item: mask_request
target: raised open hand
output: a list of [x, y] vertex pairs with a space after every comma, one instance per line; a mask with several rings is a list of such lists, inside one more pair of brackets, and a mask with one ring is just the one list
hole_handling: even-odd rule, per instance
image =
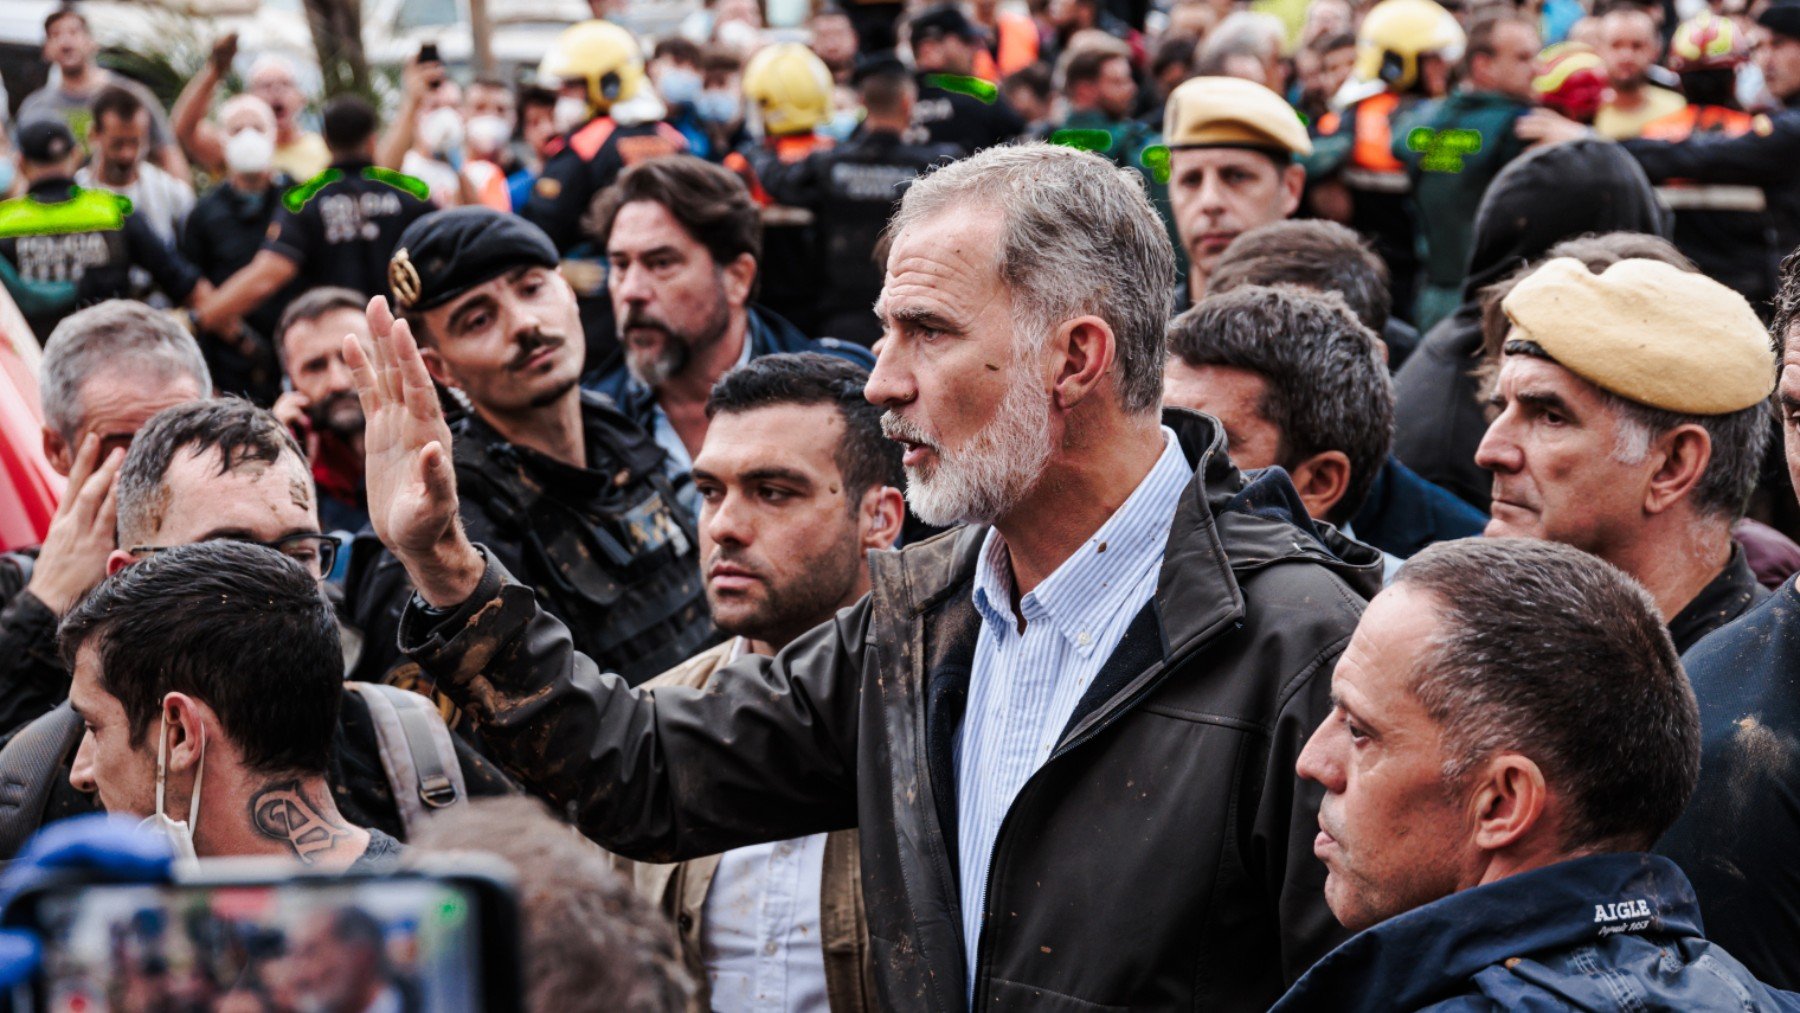
[[377, 536], [401, 561], [422, 598], [435, 607], [449, 607], [465, 601], [477, 585], [485, 564], [462, 530], [450, 453], [451, 437], [433, 385], [407, 323], [394, 319], [383, 297], [372, 298], [366, 311], [373, 341], [366, 347], [353, 335], [346, 335], [344, 350], [364, 412], [365, 479], [371, 523]]

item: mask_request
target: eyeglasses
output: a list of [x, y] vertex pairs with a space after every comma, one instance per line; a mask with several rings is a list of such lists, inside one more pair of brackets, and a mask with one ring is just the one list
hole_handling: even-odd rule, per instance
[[[289, 535], [272, 541], [262, 541], [246, 538], [230, 538], [222, 539], [257, 545], [278, 551], [299, 563], [316, 577], [322, 578], [332, 572], [339, 546], [337, 539], [322, 533], [303, 533]], [[148, 555], [167, 550], [175, 546], [133, 546], [128, 551], [134, 555]]]

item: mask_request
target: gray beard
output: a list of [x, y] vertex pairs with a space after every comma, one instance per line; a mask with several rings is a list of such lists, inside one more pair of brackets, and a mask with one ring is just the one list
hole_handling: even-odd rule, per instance
[[953, 455], [938, 448], [936, 466], [928, 470], [907, 468], [906, 501], [924, 523], [941, 527], [962, 523], [990, 524], [1011, 511], [1039, 481], [1051, 453], [1047, 435], [1051, 401], [1049, 392], [1038, 386], [1032, 370], [1022, 363], [1015, 365], [1015, 378], [991, 420], [967, 446]]

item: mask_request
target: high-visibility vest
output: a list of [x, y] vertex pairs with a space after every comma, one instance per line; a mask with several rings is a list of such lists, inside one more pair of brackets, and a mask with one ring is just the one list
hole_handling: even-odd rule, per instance
[[1675, 142], [1682, 141], [1697, 133], [1717, 133], [1729, 137], [1736, 137], [1751, 132], [1756, 118], [1750, 113], [1725, 107], [1688, 105], [1682, 109], [1653, 121], [1645, 126], [1640, 135], [1642, 139]]
[[1014, 12], [999, 12], [997, 19], [997, 58], [984, 46], [977, 48], [973, 63], [973, 75], [995, 83], [1038, 60], [1040, 41], [1036, 24], [1030, 17]]
[[[1742, 136], [1756, 129], [1758, 117], [1744, 111], [1717, 106], [1688, 105], [1682, 109], [1655, 120], [1645, 126], [1640, 135], [1644, 139], [1672, 142], [1684, 141], [1696, 134], [1717, 134], [1728, 137]], [[1759, 213], [1767, 211], [1766, 191], [1756, 186], [1720, 184], [1699, 184], [1671, 178], [1654, 189], [1667, 208], [1676, 211], [1717, 211]]]

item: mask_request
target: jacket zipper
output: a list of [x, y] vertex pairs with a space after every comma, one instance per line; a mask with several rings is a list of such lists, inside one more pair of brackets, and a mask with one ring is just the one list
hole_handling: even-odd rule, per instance
[[988, 952], [996, 931], [986, 915], [990, 908], [997, 859], [1011, 819], [1044, 770], [1113, 724], [1161, 682], [1160, 677], [1173, 669], [1178, 662], [1199, 648], [1198, 642], [1168, 660], [1156, 679], [1149, 681], [1116, 709], [1111, 717], [1071, 739], [1053, 752], [1021, 786], [1003, 817], [990, 852], [983, 888], [982, 905], [984, 916], [977, 947], [975, 963], [970, 973], [975, 984], [970, 1007], [971, 1011], [983, 1009], [987, 991], [987, 976], [983, 973], [988, 962]]

